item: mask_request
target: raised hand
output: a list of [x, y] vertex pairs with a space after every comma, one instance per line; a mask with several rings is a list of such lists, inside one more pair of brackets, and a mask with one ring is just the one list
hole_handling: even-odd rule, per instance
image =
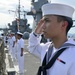
[[43, 30], [42, 32], [43, 28], [43, 25], [44, 21], [42, 18], [38, 23], [38, 24], [35, 30], [35, 33], [39, 34], [43, 34]]

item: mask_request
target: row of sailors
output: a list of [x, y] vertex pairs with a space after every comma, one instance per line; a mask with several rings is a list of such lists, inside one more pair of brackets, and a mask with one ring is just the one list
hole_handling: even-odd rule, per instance
[[17, 32], [16, 36], [14, 33], [9, 34], [8, 39], [8, 45], [9, 53], [15, 61], [15, 58], [18, 62], [17, 61], [19, 68], [19, 73], [20, 75], [24, 75], [24, 51], [23, 53], [24, 49], [24, 41], [22, 37], [23, 34], [21, 32]]

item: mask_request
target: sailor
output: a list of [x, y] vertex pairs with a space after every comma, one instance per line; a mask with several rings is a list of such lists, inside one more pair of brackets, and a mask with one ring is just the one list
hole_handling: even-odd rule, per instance
[[[74, 12], [74, 8], [70, 6], [65, 4], [51, 3], [46, 3], [48, 4], [44, 4], [42, 7], [42, 11], [43, 17], [39, 22], [35, 30], [35, 31], [30, 34], [29, 42], [29, 46], [28, 48], [31, 53], [37, 56], [41, 59], [41, 66], [39, 67], [37, 75], [75, 75], [75, 41], [72, 39], [68, 39], [67, 36], [68, 32], [72, 26], [73, 24], [72, 17]], [[45, 38], [47, 38], [51, 40], [53, 42], [48, 42], [44, 44], [45, 43], [40, 43], [41, 38], [41, 34], [43, 34]]]
[[9, 55], [11, 55], [11, 43], [10, 45], [11, 39], [11, 35], [9, 33], [8, 38], [8, 47]]
[[15, 40], [14, 49], [14, 53], [16, 64], [18, 59], [17, 58], [17, 53], [18, 49], [17, 51], [18, 47], [17, 49], [18, 45], [17, 47], [18, 38], [16, 33], [15, 36]]
[[6, 47], [6, 43], [7, 39], [6, 38], [6, 34], [3, 34], [4, 44], [5, 48]]
[[15, 51], [14, 47], [16, 39], [15, 38], [15, 33], [11, 32], [11, 35], [12, 39], [11, 37], [12, 49], [12, 56], [14, 60], [15, 58]]
[[24, 35], [20, 32], [17, 32], [17, 36], [18, 40], [17, 43], [17, 55], [18, 59], [19, 71], [20, 75], [25, 75], [24, 72], [24, 41], [22, 37]]
[[12, 33], [10, 33], [8, 39], [8, 43], [9, 55], [11, 55], [12, 58], [12, 48], [13, 44], [12, 37]]

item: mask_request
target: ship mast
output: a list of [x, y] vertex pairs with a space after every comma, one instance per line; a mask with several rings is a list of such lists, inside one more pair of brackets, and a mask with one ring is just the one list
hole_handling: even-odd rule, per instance
[[20, 31], [20, 26], [19, 28], [20, 24], [20, 0], [19, 1], [18, 10], [18, 14], [17, 25], [18, 31]]
[[19, 1], [18, 12], [18, 17], [20, 20], [20, 0]]

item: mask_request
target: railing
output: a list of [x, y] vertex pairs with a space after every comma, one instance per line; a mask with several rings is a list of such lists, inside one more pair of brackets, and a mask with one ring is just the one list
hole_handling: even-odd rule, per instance
[[5, 61], [5, 57], [4, 44], [2, 38], [0, 38], [0, 75], [5, 75], [5, 67], [6, 69]]

